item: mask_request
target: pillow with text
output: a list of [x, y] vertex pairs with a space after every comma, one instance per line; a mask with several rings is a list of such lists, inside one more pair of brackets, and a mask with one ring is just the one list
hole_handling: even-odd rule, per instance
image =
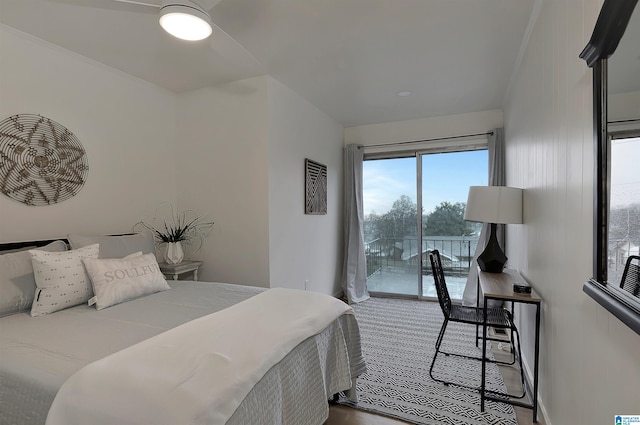
[[95, 296], [94, 301], [98, 310], [126, 301], [146, 295], [170, 289], [170, 288], [159, 268], [155, 255], [150, 254], [131, 256], [121, 259], [107, 259], [85, 258], [83, 261], [92, 283]]

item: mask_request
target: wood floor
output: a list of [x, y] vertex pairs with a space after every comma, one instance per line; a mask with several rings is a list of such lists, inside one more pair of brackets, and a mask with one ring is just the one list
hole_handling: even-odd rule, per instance
[[[343, 406], [335, 405], [331, 405], [329, 418], [324, 425], [406, 425], [406, 422], [369, 413]], [[500, 370], [508, 390], [516, 392], [521, 388], [519, 372], [516, 368], [501, 365]], [[532, 425], [532, 410], [515, 407], [518, 425]], [[539, 412], [537, 425], [545, 425]], [[503, 354], [495, 348], [494, 353], [498, 359]]]
[[329, 418], [325, 423], [325, 425], [400, 425], [406, 425], [406, 422], [393, 419], [361, 411], [347, 407], [338, 405], [330, 405], [330, 411]]

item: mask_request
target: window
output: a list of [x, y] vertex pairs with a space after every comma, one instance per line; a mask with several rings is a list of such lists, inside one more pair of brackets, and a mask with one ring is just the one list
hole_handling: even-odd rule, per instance
[[424, 298], [435, 298], [436, 294], [427, 254], [434, 249], [438, 249], [447, 268], [447, 284], [452, 299], [461, 299], [480, 233], [480, 224], [463, 221], [469, 185], [488, 185], [488, 152], [485, 144], [472, 146], [458, 147], [453, 151], [415, 151], [392, 155], [366, 155], [363, 167], [363, 191], [365, 252], [367, 259], [367, 287], [370, 292]]
[[634, 132], [611, 133], [610, 142], [610, 172], [609, 179], [610, 195], [608, 221], [608, 246], [607, 279], [609, 283], [619, 287], [628, 256], [640, 254], [640, 173], [637, 168], [640, 157], [640, 131]]

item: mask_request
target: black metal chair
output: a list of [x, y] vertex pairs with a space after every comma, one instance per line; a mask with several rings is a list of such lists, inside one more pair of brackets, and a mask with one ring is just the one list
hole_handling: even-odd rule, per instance
[[634, 296], [640, 298], [640, 256], [633, 255], [628, 257], [623, 274], [621, 281], [620, 287]]
[[[435, 353], [430, 367], [429, 374], [433, 380], [448, 385], [454, 385], [479, 391], [479, 388], [437, 378], [432, 374], [438, 354], [451, 355], [481, 361], [481, 357], [468, 356], [458, 353], [440, 351], [440, 349], [447, 326], [450, 321], [479, 326], [483, 326], [483, 308], [458, 305], [452, 303], [447, 287], [441, 260], [438, 250], [433, 250], [429, 254], [438, 300], [444, 316], [444, 320], [435, 345]], [[514, 323], [512, 313], [501, 307], [487, 308], [487, 326], [499, 329], [509, 330], [511, 334], [511, 343], [513, 359], [508, 362], [493, 360], [486, 361], [499, 364], [513, 365], [518, 359], [523, 390], [521, 395], [513, 395], [492, 391], [491, 392], [515, 398], [521, 398], [525, 396], [524, 372], [522, 367], [520, 341], [518, 330]], [[517, 353], [513, 350], [514, 336], [516, 336], [517, 348]], [[488, 340], [505, 342], [502, 339], [487, 337]]]

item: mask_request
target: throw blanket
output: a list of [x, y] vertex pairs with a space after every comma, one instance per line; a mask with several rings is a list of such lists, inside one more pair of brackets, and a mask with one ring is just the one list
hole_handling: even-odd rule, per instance
[[46, 425], [159, 424], [224, 424], [263, 375], [302, 341], [320, 332], [341, 315], [353, 312], [348, 305], [328, 295], [274, 287], [236, 305], [177, 327], [86, 366], [70, 377], [60, 389], [48, 414]]

